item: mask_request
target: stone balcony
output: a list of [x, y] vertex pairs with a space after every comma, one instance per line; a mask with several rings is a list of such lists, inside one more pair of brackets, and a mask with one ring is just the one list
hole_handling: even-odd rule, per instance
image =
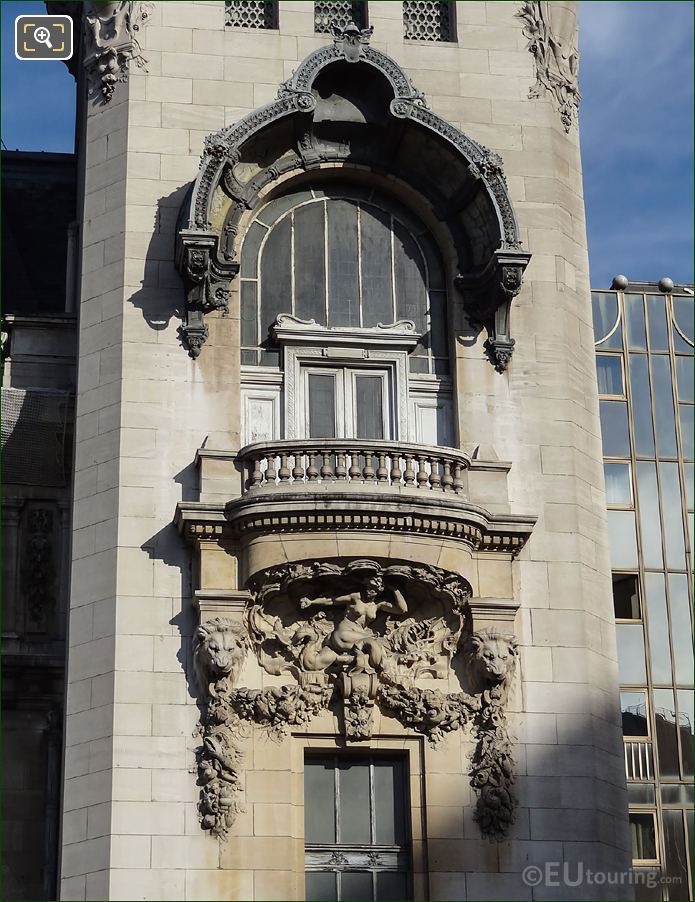
[[[511, 465], [455, 449], [391, 441], [293, 439], [248, 445], [236, 454], [202, 448], [195, 457], [200, 476], [200, 501], [179, 503], [174, 520], [182, 534], [202, 552], [200, 588], [221, 586], [220, 577], [205, 578], [205, 554], [209, 560], [212, 546], [233, 556], [237, 562], [236, 579], [238, 590], [259, 570], [300, 560], [357, 557], [414, 561], [465, 574], [477, 586], [480, 572], [499, 574], [499, 565], [506, 561], [503, 585], [490, 586], [485, 595], [511, 599], [511, 573], [508, 562], [524, 547], [536, 518], [509, 514], [506, 477]], [[481, 570], [478, 558], [490, 561]]]

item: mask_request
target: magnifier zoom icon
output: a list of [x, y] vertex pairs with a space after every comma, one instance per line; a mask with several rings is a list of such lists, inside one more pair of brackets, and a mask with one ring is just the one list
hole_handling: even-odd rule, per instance
[[53, 49], [50, 39], [50, 32], [48, 28], [41, 26], [35, 29], [33, 36], [37, 43], [45, 44], [49, 49]]

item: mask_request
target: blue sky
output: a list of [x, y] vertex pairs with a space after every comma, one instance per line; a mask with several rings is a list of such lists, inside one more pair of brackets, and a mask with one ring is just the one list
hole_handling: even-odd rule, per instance
[[[592, 286], [608, 287], [614, 274], [621, 272], [636, 280], [656, 280], [666, 274], [678, 282], [693, 282], [693, 4], [685, 0], [639, 2], [631, 0], [583, 0], [580, 5], [581, 136]], [[15, 15], [46, 11], [42, 2], [2, 0], [2, 138], [7, 149], [72, 151], [74, 136], [74, 83], [65, 66], [58, 62], [20, 62], [14, 57], [13, 26]]]

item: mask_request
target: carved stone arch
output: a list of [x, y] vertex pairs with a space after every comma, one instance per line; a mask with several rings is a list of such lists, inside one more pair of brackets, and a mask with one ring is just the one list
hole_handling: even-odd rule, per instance
[[498, 370], [505, 369], [515, 343], [509, 333], [509, 310], [512, 298], [518, 293], [530, 255], [521, 250], [518, 227], [503, 172], [501, 158], [428, 109], [424, 98], [395, 61], [369, 45], [371, 30], [352, 26], [334, 30], [334, 42], [309, 54], [288, 81], [281, 85], [277, 99], [206, 139], [198, 175], [182, 209], [177, 237], [177, 262], [186, 283], [186, 321], [182, 331], [191, 356], [197, 356], [207, 336], [204, 313], [227, 308], [230, 281], [237, 275], [240, 222], [245, 212], [256, 209], [268, 187], [290, 174], [310, 171], [328, 163], [357, 166], [401, 179], [422, 195], [451, 236], [458, 260], [457, 286], [470, 319], [488, 329], [487, 351]]

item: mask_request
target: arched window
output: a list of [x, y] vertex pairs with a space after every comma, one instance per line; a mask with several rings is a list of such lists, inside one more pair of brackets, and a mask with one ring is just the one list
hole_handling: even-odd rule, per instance
[[[417, 419], [415, 410], [399, 416], [398, 410], [407, 408], [409, 396], [427, 391], [433, 400], [450, 386], [445, 281], [440, 254], [425, 226], [402, 205], [368, 188], [334, 185], [287, 194], [270, 201], [258, 214], [245, 235], [241, 255], [241, 358], [245, 385], [257, 383], [252, 367], [285, 371], [284, 384], [296, 376], [296, 409], [285, 409], [285, 430], [277, 425], [281, 420], [279, 409], [274, 415], [274, 439], [293, 430], [311, 437], [415, 438], [416, 425], [404, 420]], [[331, 368], [325, 359], [310, 369], [288, 373], [296, 363], [273, 328], [282, 315], [306, 322], [313, 321], [326, 338], [315, 346], [330, 344], [330, 337], [339, 333], [343, 351], [330, 354]], [[377, 351], [377, 334], [387, 335], [385, 327], [392, 326], [393, 348], [405, 321], [414, 324], [399, 351]], [[361, 350], [369, 357], [361, 368], [353, 362]], [[265, 433], [269, 431], [265, 414], [255, 425]], [[266, 386], [272, 379], [266, 371], [264, 379]]]

